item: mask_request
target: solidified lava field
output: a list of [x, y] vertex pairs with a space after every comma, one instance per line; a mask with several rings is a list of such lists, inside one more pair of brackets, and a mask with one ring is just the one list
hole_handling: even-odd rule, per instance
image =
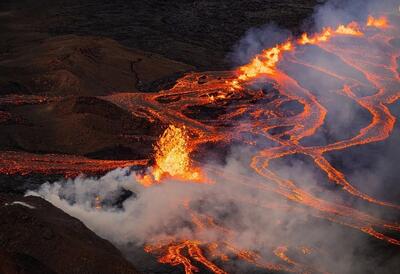
[[[146, 273], [394, 273], [400, 266], [400, 188], [398, 184], [400, 69], [400, 13], [393, 0], [385, 4], [370, 0], [363, 4], [325, 1], [319, 5], [313, 1], [273, 3], [263, 11], [264, 1], [250, 1], [246, 4], [206, 1], [168, 2], [144, 1], [135, 5], [128, 1], [104, 2], [57, 1], [33, 16], [32, 10], [42, 9], [46, 1], [22, 4], [4, 3], [0, 14], [2, 41], [0, 60], [0, 206], [6, 217], [0, 224], [0, 270], [14, 274], [19, 269], [33, 273]], [[60, 246], [51, 256], [38, 252], [47, 241]], [[82, 268], [78, 257], [93, 255]], [[70, 229], [61, 228], [55, 220], [60, 217]], [[73, 254], [75, 262], [62, 257], [63, 252]], [[68, 239], [73, 239], [75, 253], [67, 246]], [[44, 240], [38, 240], [34, 235], [44, 233]], [[25, 221], [33, 228], [29, 233], [24, 225]], [[41, 210], [50, 210], [49, 220]], [[110, 268], [103, 268], [104, 257]], [[259, 25], [274, 21], [275, 25]], [[9, 227], [15, 222], [15, 232]]]

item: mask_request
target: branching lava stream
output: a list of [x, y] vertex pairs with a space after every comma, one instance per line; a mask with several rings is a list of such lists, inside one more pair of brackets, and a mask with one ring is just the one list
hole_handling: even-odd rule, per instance
[[[396, 69], [396, 50], [386, 44], [389, 53], [386, 60], [380, 62], [390, 64], [382, 74], [363, 68], [353, 56], [352, 49], [337, 49], [334, 43], [330, 43], [330, 39], [359, 39], [366, 43], [383, 43], [369, 34], [371, 28], [386, 29], [388, 26], [387, 19], [383, 17], [376, 19], [371, 15], [363, 28], [356, 22], [334, 28], [326, 28], [320, 33], [312, 35], [304, 34], [296, 41], [289, 40], [272, 48], [265, 50], [254, 58], [250, 63], [239, 68], [235, 78], [225, 80], [223, 101], [231, 96], [230, 92], [244, 95], [248, 81], [263, 77], [274, 83], [281, 94], [304, 105], [303, 112], [292, 117], [274, 117], [266, 121], [258, 119], [260, 112], [252, 112], [251, 105], [244, 105], [221, 119], [232, 119], [247, 113], [254, 117], [250, 124], [240, 123], [238, 131], [247, 131], [264, 136], [280, 144], [279, 146], [259, 151], [251, 160], [251, 167], [269, 183], [275, 183], [272, 190], [292, 201], [316, 209], [316, 216], [354, 228], [395, 245], [400, 245], [400, 240], [379, 232], [374, 228], [399, 231], [399, 224], [391, 224], [353, 208], [320, 199], [298, 187], [295, 182], [284, 179], [269, 169], [269, 161], [295, 154], [303, 154], [312, 158], [316, 166], [326, 173], [330, 182], [341, 186], [343, 190], [359, 198], [381, 206], [400, 209], [399, 205], [375, 199], [352, 186], [343, 173], [331, 165], [323, 153], [335, 150], [342, 150], [350, 147], [384, 140], [389, 136], [394, 126], [395, 119], [386, 106], [397, 100], [400, 96], [399, 79]], [[368, 83], [363, 83], [358, 80], [325, 68], [312, 67], [328, 74], [342, 83], [342, 94], [346, 96], [371, 113], [372, 119], [369, 125], [360, 130], [359, 134], [347, 140], [340, 141], [323, 146], [303, 146], [299, 143], [303, 138], [313, 135], [324, 123], [327, 110], [312, 92], [302, 86], [283, 69], [277, 67], [280, 61], [286, 57], [288, 62], [302, 62], [296, 58], [296, 47], [306, 46], [310, 44], [315, 45], [326, 51], [335, 55], [348, 65], [360, 72]], [[215, 273], [225, 273], [206, 259], [199, 246], [204, 246], [204, 252], [213, 256], [217, 249], [207, 250], [205, 244], [194, 239], [178, 241], [175, 240], [165, 245], [148, 245], [145, 251], [161, 255], [159, 261], [173, 265], [183, 264], [186, 273], [192, 273], [199, 270], [190, 262], [196, 261]], [[224, 259], [234, 256], [267, 269], [306, 273], [322, 271], [303, 266], [286, 255], [287, 247], [277, 247], [273, 253], [287, 264], [266, 263], [254, 253], [250, 251], [223, 248], [220, 243], [213, 243]], [[216, 225], [214, 221], [209, 222], [210, 217], [198, 216], [188, 208], [194, 218], [193, 223], [200, 229]], [[371, 86], [378, 91], [374, 94], [362, 97], [355, 95], [353, 89]], [[182, 79], [169, 93], [182, 90], [193, 90], [192, 84]], [[206, 136], [208, 131], [215, 140], [221, 139], [220, 134], [204, 129], [200, 131], [196, 126], [192, 126], [193, 131], [198, 133], [199, 137]], [[288, 131], [274, 136], [267, 133], [272, 128], [283, 125], [292, 127]], [[260, 190], [269, 191], [261, 182], [252, 182], [251, 186]], [[222, 82], [212, 86], [213, 77], [209, 85], [216, 90], [221, 89]], [[198, 138], [191, 144], [194, 146], [202, 142], [202, 138]], [[228, 178], [233, 181], [240, 181], [240, 179]], [[201, 94], [203, 90], [196, 90], [197, 94]], [[216, 103], [213, 95], [211, 103]], [[239, 137], [233, 134], [232, 139]], [[189, 250], [184, 254], [183, 249]]]
[[[386, 220], [347, 204], [322, 198], [303, 188], [296, 181], [283, 178], [271, 168], [271, 161], [294, 155], [305, 155], [327, 178], [329, 183], [337, 185], [344, 194], [386, 210], [400, 210], [400, 205], [380, 200], [365, 193], [353, 185], [342, 171], [329, 162], [326, 152], [344, 151], [348, 148], [385, 140], [392, 133], [396, 120], [387, 106], [400, 98], [399, 76], [397, 69], [398, 49], [390, 43], [391, 39], [400, 38], [398, 30], [391, 26], [388, 18], [369, 16], [367, 22], [352, 22], [346, 25], [324, 28], [321, 32], [314, 34], [305, 33], [298, 38], [291, 38], [269, 49], [265, 49], [248, 63], [231, 72], [190, 73], [180, 78], [173, 88], [156, 93], [118, 93], [103, 98], [121, 107], [137, 114], [162, 121], [167, 127], [154, 148], [154, 165], [137, 179], [145, 187], [156, 187], [174, 179], [183, 183], [206, 183], [203, 187], [213, 187], [219, 181], [206, 179], [206, 174], [214, 174], [213, 178], [218, 178], [229, 181], [232, 187], [239, 186], [279, 197], [287, 203], [262, 203], [245, 199], [241, 202], [260, 207], [284, 211], [289, 209], [310, 215], [354, 229], [391, 244], [400, 246], [400, 239], [392, 234], [400, 231], [400, 225]], [[291, 246], [287, 243], [270, 247], [273, 260], [263, 257], [255, 251], [235, 247], [234, 243], [223, 241], [205, 242], [200, 239], [169, 238], [162, 240], [148, 239], [145, 251], [155, 255], [160, 263], [181, 267], [188, 274], [207, 269], [214, 273], [227, 273], [223, 266], [230, 260], [241, 260], [262, 269], [300, 273], [326, 273], [325, 269], [319, 269], [296, 260], [289, 254], [297, 254], [296, 258], [319, 251], [312, 247], [302, 246]], [[370, 123], [362, 128], [355, 136], [322, 145], [306, 146], [302, 141], [308, 137], [314, 136], [326, 121], [329, 110], [316, 92], [301, 80], [301, 76], [291, 73], [290, 67], [297, 65], [330, 77], [340, 87], [335, 91], [319, 91], [329, 93], [336, 92], [371, 114]], [[250, 177], [228, 174], [216, 166], [206, 166], [194, 161], [192, 155], [204, 144], [217, 143], [230, 145], [233, 141], [252, 146], [256, 152], [251, 157], [249, 168], [255, 175]], [[234, 238], [234, 232], [220, 220], [193, 209], [189, 201], [182, 197], [182, 205], [191, 217], [193, 229], [197, 231], [212, 230]], [[309, 62], [301, 55], [304, 51], [315, 49], [333, 56], [354, 73]], [[0, 169], [4, 173], [25, 173], [28, 168], [20, 167], [21, 163], [7, 167], [7, 160], [16, 158], [15, 153], [2, 154]], [[110, 161], [99, 162], [95, 165], [113, 168], [117, 165], [126, 166], [138, 163]], [[386, 54], [377, 59], [373, 51], [367, 51], [368, 47], [379, 46]], [[83, 173], [87, 169], [92, 169], [92, 159], [76, 159], [81, 162]], [[300, 110], [289, 112], [282, 106], [290, 102], [297, 102]], [[37, 171], [51, 173], [52, 164], [42, 162], [43, 166]], [[258, 81], [270, 84], [273, 88], [268, 91], [259, 88]], [[259, 148], [263, 140], [275, 142], [276, 146]], [[358, 90], [375, 90], [370, 95], [360, 95]], [[246, 134], [257, 138], [245, 138]], [[31, 166], [38, 160], [32, 159]], [[218, 110], [218, 115], [210, 115]]]

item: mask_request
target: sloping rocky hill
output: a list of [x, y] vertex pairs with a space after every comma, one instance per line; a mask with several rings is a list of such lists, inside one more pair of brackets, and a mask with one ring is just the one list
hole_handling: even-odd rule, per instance
[[138, 273], [132, 265], [122, 257], [121, 253], [107, 241], [99, 237], [87, 228], [83, 223], [67, 214], [40, 198], [34, 197], [25, 197], [8, 194], [0, 194], [0, 273], [12, 274], [17, 273], [39, 273], [43, 274], [52, 273], [82, 273], [105, 274], [114, 273], [133, 274]]

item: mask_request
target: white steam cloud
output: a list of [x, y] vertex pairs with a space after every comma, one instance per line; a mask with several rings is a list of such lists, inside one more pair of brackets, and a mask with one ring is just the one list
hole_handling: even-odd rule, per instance
[[[320, 270], [336, 273], [364, 273], [372, 268], [377, 273], [397, 268], [399, 257], [372, 257], [370, 250], [364, 250], [372, 237], [357, 230], [327, 221], [308, 214], [308, 209], [286, 200], [276, 192], [275, 184], [258, 176], [248, 166], [248, 160], [253, 154], [244, 148], [234, 148], [225, 166], [203, 167], [215, 184], [201, 184], [167, 181], [147, 189], [136, 182], [134, 173], [127, 169], [117, 169], [100, 178], [90, 178], [82, 177], [43, 185], [36, 191], [26, 194], [41, 196], [66, 212], [83, 221], [90, 229], [119, 246], [130, 244], [141, 246], [146, 243], [170, 237], [177, 239], [196, 239], [206, 243], [215, 241], [230, 242], [240, 249], [254, 250], [274, 262], [280, 261], [270, 251], [279, 246], [297, 247], [309, 246], [317, 250], [299, 260]], [[322, 145], [349, 138], [360, 129], [370, 123], [371, 115], [350, 99], [336, 93], [340, 86], [337, 79], [285, 59], [280, 66], [317, 97], [329, 111], [323, 130], [313, 137], [301, 141], [306, 145]], [[396, 1], [330, 1], [317, 9], [314, 15], [315, 31], [325, 26], [354, 21], [364, 22], [369, 14], [386, 14], [395, 26], [394, 32], [398, 32], [399, 15]], [[311, 192], [322, 199], [350, 203], [360, 209], [370, 209], [366, 204], [343, 198], [341, 188], [324, 188], [331, 186], [324, 173], [314, 168], [312, 162], [302, 158], [273, 162], [272, 168], [281, 176], [293, 179], [300, 188]], [[371, 196], [383, 194], [380, 184], [387, 186], [383, 181], [389, 177], [387, 167], [383, 162], [398, 161], [398, 153], [390, 153], [398, 150], [398, 142], [389, 141], [389, 147], [384, 147], [381, 155], [373, 154], [375, 160], [344, 158], [346, 168], [353, 165], [360, 168], [346, 170], [352, 183], [363, 182], [356, 186]], [[236, 64], [243, 64], [262, 49], [285, 40], [291, 34], [274, 26], [250, 30], [237, 46], [232, 56]], [[315, 46], [309, 46], [296, 56], [299, 60], [326, 68], [340, 75], [353, 75], [356, 81], [367, 82], [363, 75], [348, 66], [338, 58]], [[200, 229], [193, 225], [191, 212], [203, 216], [210, 216], [231, 232], [222, 231], [214, 227]], [[387, 55], [387, 47], [379, 44], [362, 45], [376, 60]], [[118, 204], [118, 200], [127, 190], [134, 194]], [[101, 208], [96, 208], [96, 196], [102, 201]], [[365, 165], [354, 165], [363, 161], [370, 161]], [[349, 41], [354, 46], [356, 39]], [[190, 210], [184, 205], [188, 201]], [[371, 87], [370, 94], [376, 91]]]

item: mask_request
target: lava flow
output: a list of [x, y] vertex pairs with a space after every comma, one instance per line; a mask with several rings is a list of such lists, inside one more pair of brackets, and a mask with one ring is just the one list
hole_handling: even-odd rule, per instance
[[[284, 51], [294, 51], [294, 45], [290, 40], [282, 44], [279, 44], [272, 48], [264, 50], [261, 54], [257, 55], [250, 63], [239, 68], [239, 74], [238, 79], [233, 81], [232, 85], [234, 88], [238, 88], [238, 81], [246, 81], [253, 78], [258, 77], [264, 74], [273, 75], [276, 73], [276, 66], [280, 60]], [[310, 38], [307, 33], [303, 33], [301, 37], [297, 42], [299, 45], [315, 44], [329, 41], [333, 36], [338, 35], [360, 36], [364, 35], [356, 22], [352, 22], [347, 25], [340, 25], [334, 30], [329, 27], [324, 28], [322, 32], [314, 35]]]
[[[234, 71], [189, 73], [180, 78], [172, 88], [155, 93], [118, 93], [101, 98], [145, 119], [160, 121], [167, 128], [154, 146], [154, 162], [143, 174], [137, 175], [137, 181], [147, 190], [168, 185], [168, 180], [190, 183], [207, 182], [209, 176], [215, 184], [197, 184], [196, 186], [213, 189], [221, 182], [229, 182], [229, 187], [249, 191], [249, 197], [227, 192], [235, 202], [268, 212], [275, 211], [284, 215], [311, 216], [352, 230], [388, 245], [400, 246], [400, 224], [377, 215], [377, 210], [399, 213], [400, 205], [380, 199], [362, 190], [362, 182], [353, 183], [344, 170], [333, 164], [327, 154], [336, 150], [346, 154], [346, 149], [386, 140], [393, 131], [397, 119], [388, 107], [400, 98], [398, 66], [399, 50], [393, 41], [400, 38], [400, 34], [386, 17], [368, 17], [366, 22], [352, 22], [348, 24], [324, 28], [317, 34], [303, 34], [297, 38], [291, 38], [258, 54], [247, 64]], [[237, 244], [238, 233], [228, 220], [230, 214], [223, 212], [219, 215], [199, 210], [207, 201], [194, 202], [183, 196], [180, 209], [186, 212], [189, 220], [185, 224], [192, 233], [183, 235], [163, 234], [164, 239], [146, 239], [145, 251], [156, 256], [161, 263], [180, 267], [188, 274], [206, 269], [214, 273], [227, 273], [225, 266], [232, 262], [239, 261], [263, 270], [302, 273], [326, 273], [326, 269], [321, 269], [306, 257], [319, 252], [319, 247], [290, 242], [291, 239], [270, 237], [269, 242], [262, 242], [263, 252]], [[30, 165], [39, 172], [69, 173], [60, 167], [59, 158], [64, 159], [72, 174], [89, 171], [102, 171], [120, 166], [145, 165], [148, 161], [102, 161], [79, 157], [48, 155], [45, 162], [40, 156], [24, 155], [26, 163], [18, 160], [17, 153], [3, 153], [0, 162], [0, 171], [10, 174], [26, 173]], [[342, 99], [369, 114], [370, 119], [367, 124], [326, 140], [326, 143], [310, 144], [315, 136], [319, 137], [327, 123], [330, 114], [332, 97]], [[196, 163], [193, 157], [194, 152], [206, 152], [205, 145], [231, 146], [234, 142], [250, 147], [245, 164], [249, 173], [229, 172], [216, 165]], [[287, 178], [273, 167], [274, 161], [300, 155], [307, 159], [325, 178], [324, 182], [312, 188], [305, 187], [300, 178]], [[334, 199], [325, 194], [324, 183], [335, 186]], [[280, 232], [280, 220], [275, 220], [273, 231]], [[307, 53], [314, 57], [328, 58], [327, 63], [309, 57]], [[253, 199], [257, 195], [265, 195], [264, 199]]]
[[[268, 182], [276, 184], [270, 188], [260, 182], [252, 181], [243, 182], [240, 178], [228, 177], [232, 183], [245, 185], [260, 191], [275, 192], [289, 200], [306, 206], [316, 211], [312, 215], [356, 229], [394, 245], [400, 245], [400, 240], [381, 232], [386, 231], [399, 232], [400, 228], [399, 224], [387, 222], [355, 208], [321, 199], [297, 186], [295, 182], [282, 178], [269, 167], [269, 161], [296, 154], [303, 154], [311, 158], [314, 162], [327, 176], [330, 182], [341, 186], [344, 191], [367, 202], [397, 210], [400, 209], [399, 205], [375, 199], [352, 186], [343, 173], [337, 169], [324, 157], [324, 153], [379, 141], [386, 139], [393, 129], [395, 119], [385, 105], [393, 103], [400, 97], [399, 80], [394, 59], [398, 57], [396, 49], [388, 44], [383, 43], [388, 52], [387, 67], [382, 71], [374, 71], [359, 64], [349, 43], [349, 51], [338, 48], [329, 40], [350, 37], [354, 39], [362, 39], [362, 43], [382, 43], [372, 36], [368, 37], [367, 29], [372, 27], [385, 29], [388, 25], [387, 19], [383, 17], [375, 20], [371, 15], [363, 28], [356, 22], [334, 28], [327, 27], [320, 33], [312, 35], [304, 34], [297, 40], [289, 40], [272, 48], [264, 50], [248, 63], [237, 70], [236, 78], [225, 80], [225, 95], [221, 100], [228, 100], [234, 96], [243, 97], [249, 82], [262, 76], [274, 82], [281, 95], [286, 96], [287, 100], [294, 100], [303, 105], [303, 112], [291, 117], [272, 116], [264, 122], [253, 120], [251, 125], [241, 124], [237, 126], [239, 132], [249, 131], [277, 142], [279, 146], [259, 151], [252, 159], [251, 167]], [[300, 140], [316, 133], [323, 124], [328, 111], [311, 91], [302, 85], [294, 77], [277, 67], [283, 59], [290, 64], [301, 64], [326, 74], [343, 84], [340, 92], [370, 112], [372, 116], [371, 123], [352, 138], [331, 143], [325, 146], [302, 146]], [[199, 270], [192, 262], [197, 262], [216, 274], [225, 272], [205, 257], [205, 253], [211, 258], [218, 258], [222, 262], [234, 258], [238, 258], [263, 268], [271, 270], [308, 273], [321, 271], [294, 261], [286, 255], [287, 247], [277, 247], [274, 252], [285, 264], [265, 262], [254, 252], [226, 247], [231, 245], [227, 243], [208, 243], [193, 239], [175, 239], [165, 244], [151, 244], [146, 247], [147, 252], [158, 254], [160, 262], [175, 265], [182, 265], [188, 274]], [[362, 74], [363, 80], [357, 79], [335, 70], [304, 63], [296, 55], [296, 48], [309, 45], [315, 45], [339, 58], [348, 66]], [[189, 208], [188, 209], [198, 230], [211, 229], [223, 230], [228, 235], [235, 232], [215, 222], [212, 216], [200, 215]], [[250, 105], [243, 104], [236, 109], [232, 108], [230, 116], [226, 114], [221, 116], [233, 119], [246, 113], [255, 118], [266, 115], [267, 111], [260, 109], [253, 111]], [[353, 91], [373, 86], [378, 92], [367, 96], [357, 96]], [[218, 85], [198, 87], [199, 96], [204, 91], [208, 93], [218, 89]], [[289, 128], [283, 133], [274, 135], [267, 132], [277, 126]], [[183, 88], [179, 83], [169, 92], [178, 91]], [[215, 97], [208, 94], [211, 104], [216, 104]], [[213, 137], [219, 140], [217, 132]], [[210, 245], [218, 248], [209, 249]], [[190, 83], [180, 82], [186, 86]], [[203, 125], [211, 124], [209, 120]], [[234, 135], [229, 138], [240, 138]], [[234, 90], [234, 95], [228, 92]], [[210, 83], [214, 80], [211, 76]]]

